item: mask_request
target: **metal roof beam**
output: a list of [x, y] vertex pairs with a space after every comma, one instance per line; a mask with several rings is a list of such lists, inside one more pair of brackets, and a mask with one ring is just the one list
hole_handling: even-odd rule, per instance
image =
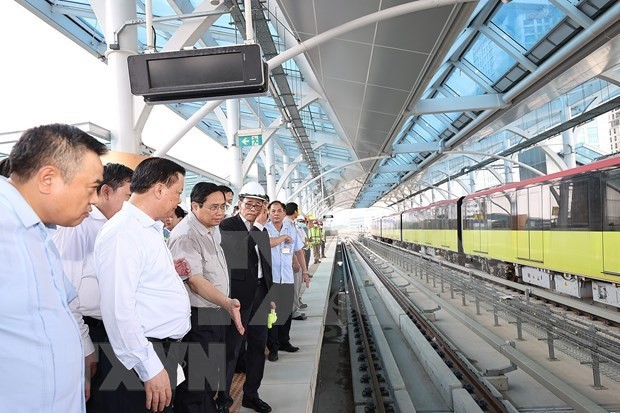
[[425, 99], [421, 100], [412, 108], [411, 113], [413, 115], [435, 114], [455, 112], [476, 111], [487, 109], [498, 109], [510, 106], [503, 99], [504, 95], [495, 93], [475, 96], [467, 96], [448, 98]]
[[403, 164], [401, 165], [386, 165], [380, 166], [376, 169], [376, 173], [402, 172], [413, 172], [417, 170], [417, 166], [415, 165], [407, 164]]
[[396, 184], [400, 183], [400, 178], [396, 177], [392, 177], [394, 178], [375, 178], [371, 180], [371, 184]]
[[427, 152], [432, 152], [439, 151], [441, 147], [441, 141], [433, 141], [431, 142], [424, 142], [409, 144], [397, 144], [393, 145], [393, 149], [392, 154], [397, 154]]

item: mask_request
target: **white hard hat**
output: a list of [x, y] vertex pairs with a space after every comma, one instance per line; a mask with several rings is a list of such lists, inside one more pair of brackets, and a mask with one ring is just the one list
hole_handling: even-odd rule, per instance
[[262, 185], [257, 182], [248, 182], [242, 187], [239, 193], [239, 198], [251, 198], [258, 199], [262, 201], [268, 200], [267, 199], [266, 191], [265, 191]]

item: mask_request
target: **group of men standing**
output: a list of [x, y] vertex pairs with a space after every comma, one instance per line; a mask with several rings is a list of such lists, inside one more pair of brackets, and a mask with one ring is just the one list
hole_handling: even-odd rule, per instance
[[[45, 125], [26, 131], [11, 151], [9, 179], [0, 178], [0, 210], [4, 218], [0, 223], [0, 315], [0, 364], [12, 373], [1, 378], [0, 404], [13, 412], [85, 412], [105, 412], [172, 411], [175, 388], [174, 412], [226, 412], [232, 403], [229, 391], [242, 343], [245, 339], [246, 376], [242, 405], [264, 413], [272, 410], [257, 394], [263, 375], [267, 345], [271, 362], [277, 360], [279, 351], [298, 351], [290, 342], [289, 332], [297, 285], [310, 282], [303, 250], [303, 233], [298, 232], [288, 211], [296, 206], [275, 201], [268, 205], [264, 189], [257, 183], [246, 184], [239, 195], [239, 215], [224, 218], [229, 203], [221, 186], [201, 181], [192, 188], [190, 213], [172, 230], [167, 244], [164, 238], [162, 220], [173, 212], [182, 199], [185, 169], [171, 160], [153, 157], [143, 160], [134, 171], [119, 164], [102, 165], [99, 157], [107, 151], [104, 145], [77, 128], [66, 125]], [[267, 319], [274, 305], [278, 310], [278, 321], [268, 334]]]

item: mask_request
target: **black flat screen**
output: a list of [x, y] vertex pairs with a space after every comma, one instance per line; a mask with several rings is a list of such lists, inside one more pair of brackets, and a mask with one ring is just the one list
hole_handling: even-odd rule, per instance
[[[184, 58], [179, 58], [157, 59], [147, 61], [150, 88], [158, 88], [177, 87], [182, 84], [184, 87], [191, 86], [236, 83], [243, 83], [243, 54], [238, 52], [225, 54], [196, 56], [190, 59]], [[180, 74], [183, 74], [183, 79], [179, 78]]]

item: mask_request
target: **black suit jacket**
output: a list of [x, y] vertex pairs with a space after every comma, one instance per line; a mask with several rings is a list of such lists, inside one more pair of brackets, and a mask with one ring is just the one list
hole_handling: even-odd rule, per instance
[[[240, 300], [242, 311], [252, 307], [257, 286], [258, 274], [258, 260], [260, 259], [263, 274], [268, 290], [272, 284], [271, 251], [268, 232], [259, 230], [256, 226], [252, 226], [252, 231], [248, 231], [246, 225], [239, 215], [224, 219], [220, 224], [220, 229], [223, 249], [229, 271], [231, 297]], [[260, 252], [257, 256], [256, 248], [257, 244]]]

